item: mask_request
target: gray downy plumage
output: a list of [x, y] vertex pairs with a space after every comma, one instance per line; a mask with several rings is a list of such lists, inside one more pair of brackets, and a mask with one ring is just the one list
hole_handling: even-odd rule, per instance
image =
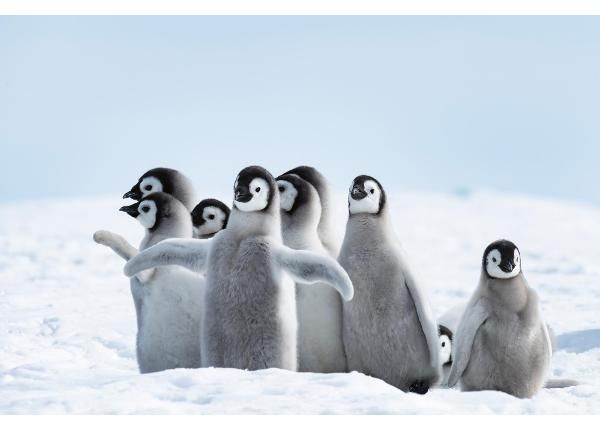
[[463, 314], [454, 337], [454, 358], [448, 382], [448, 386], [454, 386], [459, 380], [462, 391], [494, 390], [501, 391], [520, 398], [529, 398], [536, 394], [544, 385], [549, 368], [551, 355], [551, 343], [546, 324], [542, 320], [536, 292], [529, 287], [521, 270], [520, 254], [514, 243], [504, 240], [499, 240], [489, 245], [484, 252], [480, 281]]
[[203, 365], [255, 370], [273, 367], [291, 370], [297, 369], [296, 311], [294, 281], [309, 283], [325, 282], [335, 287], [345, 299], [350, 300], [353, 294], [352, 284], [345, 271], [331, 258], [304, 251], [293, 250], [282, 245], [279, 206], [279, 195], [275, 181], [268, 171], [258, 166], [251, 166], [240, 171], [234, 186], [235, 198], [227, 228], [211, 239], [203, 240], [195, 239], [191, 240], [173, 239], [163, 242], [137, 255], [126, 264], [125, 273], [130, 276], [144, 270], [170, 264], [177, 264], [198, 272], [205, 272], [207, 277], [206, 302], [203, 325], [202, 344]]
[[[296, 299], [298, 322], [298, 370], [304, 372], [330, 373], [345, 372], [347, 368], [346, 359], [342, 339], [342, 301], [338, 292], [323, 284], [311, 285], [296, 283]], [[321, 207], [318, 193], [310, 183], [293, 174], [287, 174], [276, 178], [281, 198], [281, 216], [283, 240], [284, 244], [292, 249], [312, 251], [320, 255], [328, 255], [328, 252], [320, 240], [317, 229], [321, 213]]]
[[318, 234], [321, 241], [332, 257], [337, 258], [340, 248], [340, 241], [335, 228], [335, 216], [333, 194], [329, 183], [325, 176], [315, 168], [310, 166], [299, 166], [283, 174], [295, 174], [311, 184], [316, 190], [319, 196], [321, 205], [321, 212], [318, 227]]
[[131, 198], [138, 201], [152, 193], [163, 192], [171, 195], [180, 201], [187, 208], [188, 212], [192, 211], [196, 202], [197, 202], [193, 185], [189, 178], [177, 170], [168, 168], [158, 167], [149, 170], [143, 174], [127, 193], [123, 194], [123, 198]]
[[[137, 325], [136, 352], [138, 364], [141, 374], [177, 368], [197, 368], [201, 366], [200, 338], [205, 284], [205, 278], [178, 266], [164, 266], [139, 273], [135, 276], [130, 278], [131, 290], [136, 311]], [[147, 230], [140, 246], [141, 251], [169, 238], [190, 238], [192, 234], [192, 226], [190, 214], [180, 201], [165, 193], [152, 193], [137, 203], [120, 209], [138, 220]], [[128, 262], [139, 252], [119, 235], [105, 231], [99, 231], [94, 234], [94, 241], [109, 247]]]
[[343, 303], [343, 339], [349, 368], [381, 379], [402, 390], [424, 394], [438, 380], [440, 372], [438, 330], [428, 305], [408, 266], [390, 222], [385, 193], [378, 181], [371, 177], [362, 175], [353, 180], [349, 195], [349, 217], [339, 259], [340, 264], [347, 270], [355, 289], [355, 296], [352, 301]]

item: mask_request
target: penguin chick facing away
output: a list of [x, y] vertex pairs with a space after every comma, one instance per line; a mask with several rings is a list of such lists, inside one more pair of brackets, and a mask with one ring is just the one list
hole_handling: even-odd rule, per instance
[[[309, 285], [296, 283], [296, 299], [298, 322], [298, 371], [324, 373], [345, 372], [347, 367], [342, 338], [342, 300], [336, 291], [324, 285]], [[320, 199], [316, 189], [308, 182], [294, 174], [286, 174], [276, 178], [280, 196], [283, 243], [293, 249], [310, 251], [327, 257], [328, 253], [318, 237], [318, 225], [321, 213]]]
[[[136, 312], [137, 324], [136, 353], [140, 372], [146, 373], [176, 368], [196, 368], [201, 366], [200, 340], [203, 306], [205, 281], [203, 277], [177, 266], [165, 266], [138, 273], [129, 279]], [[192, 226], [190, 214], [180, 201], [167, 193], [152, 193], [135, 204], [119, 209], [139, 221], [147, 229], [139, 250], [143, 250], [169, 238], [192, 238]], [[106, 231], [99, 231], [94, 234], [94, 240], [98, 243], [109, 247], [128, 262], [138, 254], [138, 250], [129, 244], [122, 236]]]
[[191, 213], [194, 230], [194, 238], [205, 239], [211, 238], [218, 232], [226, 228], [229, 217], [230, 211], [229, 207], [219, 200], [213, 199], [205, 199], [198, 203]]
[[335, 218], [333, 196], [330, 185], [324, 175], [319, 172], [316, 168], [309, 166], [299, 166], [281, 175], [294, 174], [311, 184], [317, 191], [320, 201], [321, 211], [318, 224], [318, 235], [323, 245], [332, 257], [337, 258], [340, 247], [339, 239], [337, 236], [335, 228]]
[[333, 259], [310, 252], [291, 249], [282, 245], [279, 194], [274, 178], [263, 167], [251, 166], [240, 171], [234, 185], [234, 201], [227, 228], [211, 239], [170, 239], [141, 252], [126, 264], [125, 273], [129, 276], [154, 267], [175, 264], [206, 274], [206, 310], [202, 333], [202, 354], [203, 366], [225, 367], [254, 370], [274, 367], [291, 370], [297, 369], [297, 326], [294, 281], [309, 284], [323, 282], [334, 287], [346, 301], [353, 297], [353, 286], [345, 271]]
[[440, 374], [438, 329], [421, 289], [411, 273], [390, 222], [386, 194], [380, 183], [373, 177], [363, 175], [355, 178], [351, 185], [348, 198], [349, 204], [349, 217], [339, 259], [340, 264], [347, 270], [355, 289], [355, 295], [353, 301], [343, 303], [343, 339], [349, 368], [378, 378], [406, 392], [425, 393], [437, 382]]
[[139, 178], [136, 184], [132, 186], [131, 190], [124, 194], [123, 198], [131, 198], [138, 201], [152, 193], [161, 192], [169, 194], [177, 199], [191, 212], [196, 201], [194, 188], [190, 180], [178, 170], [159, 167], [147, 171]]
[[521, 270], [521, 258], [519, 250], [511, 241], [499, 240], [490, 244], [484, 251], [480, 281], [463, 314], [454, 337], [454, 356], [448, 382], [452, 388], [459, 380], [462, 391], [493, 390], [502, 391], [520, 398], [529, 398], [536, 394], [544, 385], [549, 368], [552, 351], [548, 330], [542, 319], [536, 292], [530, 288]]

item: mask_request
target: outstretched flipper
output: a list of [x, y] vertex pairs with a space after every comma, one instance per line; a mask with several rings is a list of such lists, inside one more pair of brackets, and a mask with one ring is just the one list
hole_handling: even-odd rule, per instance
[[134, 257], [126, 264], [124, 269], [125, 275], [130, 277], [141, 271], [159, 266], [172, 265], [178, 265], [193, 271], [201, 273], [206, 272], [208, 255], [210, 248], [210, 239], [167, 239], [141, 252]]
[[136, 255], [138, 254], [138, 250], [128, 242], [125, 238], [118, 234], [104, 230], [99, 230], [94, 233], [93, 238], [96, 243], [106, 246], [112, 249], [114, 252], [125, 260], [128, 261]]
[[439, 368], [439, 343], [438, 326], [427, 302], [420, 291], [416, 286], [415, 282], [410, 273], [406, 270], [405, 275], [405, 285], [409, 292], [415, 306], [421, 327], [426, 339], [428, 347], [430, 360], [430, 365], [434, 368]]
[[[104, 230], [95, 231], [93, 238], [96, 243], [106, 246], [112, 249], [114, 252], [125, 260], [128, 261], [138, 254], [138, 250], [129, 243], [125, 238], [118, 234]], [[154, 274], [154, 270], [139, 271], [135, 276], [143, 285], [151, 279]]]
[[457, 331], [454, 335], [453, 347], [454, 357], [448, 381], [448, 386], [453, 387], [464, 372], [469, 362], [473, 343], [478, 330], [488, 317], [488, 313], [481, 301], [479, 300], [469, 304], [462, 317]]
[[310, 284], [320, 282], [328, 284], [337, 290], [345, 301], [352, 300], [354, 293], [354, 288], [348, 275], [335, 259], [328, 256], [323, 256], [309, 251], [295, 250], [282, 246], [275, 249], [275, 253], [276, 259], [280, 267], [293, 278], [296, 282]]

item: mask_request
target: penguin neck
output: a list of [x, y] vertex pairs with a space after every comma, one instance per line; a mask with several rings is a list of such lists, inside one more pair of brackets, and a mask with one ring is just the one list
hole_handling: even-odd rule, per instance
[[483, 268], [481, 276], [481, 284], [487, 287], [482, 289], [482, 294], [492, 300], [502, 302], [511, 312], [520, 312], [527, 304], [528, 296], [527, 286], [521, 273], [514, 278], [510, 279], [497, 279], [489, 277]]
[[282, 236], [285, 245], [295, 249], [313, 249], [319, 246], [320, 242], [317, 231], [320, 213], [315, 209], [308, 206], [304, 206], [296, 209], [293, 213], [282, 211], [281, 214]]
[[369, 214], [365, 213], [355, 214], [350, 214], [347, 223], [347, 230], [353, 232], [353, 237], [361, 243], [368, 243], [375, 239], [379, 243], [388, 243], [397, 241], [395, 233], [392, 227], [390, 217], [385, 207], [379, 214]]
[[262, 211], [245, 212], [241, 211], [234, 206], [231, 212], [227, 227], [224, 231], [226, 231], [240, 238], [251, 236], [268, 236], [274, 238], [282, 243], [281, 226], [281, 221], [279, 211], [275, 211], [270, 208]]
[[141, 242], [140, 249], [145, 249], [158, 243], [165, 239], [174, 238], [183, 238], [185, 239], [193, 237], [193, 226], [190, 218], [184, 217], [179, 217], [175, 218], [171, 218], [167, 220], [162, 220], [161, 224], [154, 230], [147, 230], [145, 235]]
[[174, 185], [174, 191], [172, 195], [180, 201], [188, 210], [190, 213], [194, 208], [197, 201], [195, 195], [195, 191], [193, 186], [188, 180], [184, 178], [180, 178]]

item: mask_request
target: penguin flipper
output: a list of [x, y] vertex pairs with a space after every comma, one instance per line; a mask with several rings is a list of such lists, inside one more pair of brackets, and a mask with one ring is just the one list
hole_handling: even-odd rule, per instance
[[320, 255], [309, 251], [299, 250], [295, 250], [282, 246], [275, 249], [276, 259], [281, 269], [290, 275], [296, 282], [310, 284], [320, 282], [328, 284], [337, 290], [345, 301], [351, 300], [354, 294], [354, 287], [347, 273], [339, 264], [336, 260], [328, 256]]
[[456, 333], [454, 334], [453, 349], [453, 361], [448, 380], [448, 386], [453, 387], [464, 372], [468, 364], [474, 339], [479, 329], [488, 317], [488, 312], [479, 299], [473, 303], [469, 305], [463, 314]]
[[210, 248], [210, 239], [167, 239], [141, 252], [134, 257], [125, 265], [124, 272], [126, 276], [131, 277], [144, 270], [153, 268], [158, 266], [173, 265], [181, 266], [195, 272], [204, 273], [207, 267], [208, 255]]
[[439, 343], [438, 326], [427, 302], [416, 285], [410, 274], [405, 274], [405, 285], [414, 303], [422, 330], [425, 335], [428, 347], [430, 360], [430, 365], [435, 368], [439, 368]]
[[136, 255], [138, 254], [138, 250], [128, 242], [125, 238], [118, 234], [104, 230], [99, 230], [94, 233], [93, 238], [96, 243], [109, 247], [118, 255], [125, 260], [128, 261]]

